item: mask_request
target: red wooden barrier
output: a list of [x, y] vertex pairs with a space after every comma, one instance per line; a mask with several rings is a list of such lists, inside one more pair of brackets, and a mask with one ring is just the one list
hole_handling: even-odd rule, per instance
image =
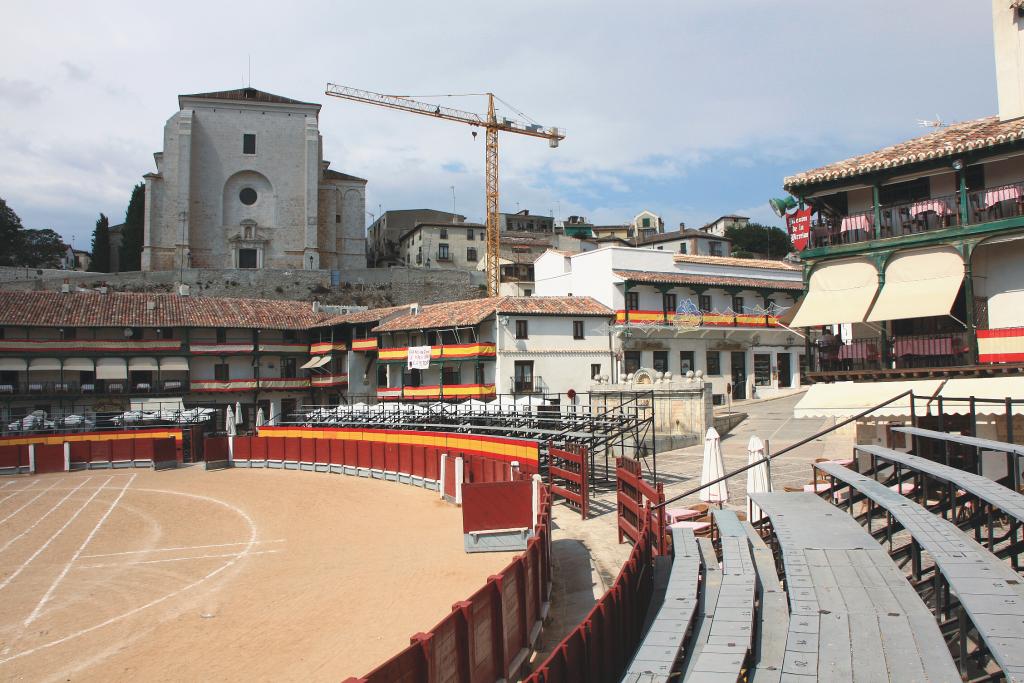
[[344, 465], [345, 442], [337, 440], [329, 440], [329, 461], [331, 465], [340, 466]]
[[90, 444], [90, 463], [109, 463], [111, 459], [111, 442], [107, 441], [93, 441], [88, 443]]
[[581, 514], [582, 519], [587, 519], [589, 512], [589, 458], [586, 447], [577, 447], [572, 450], [565, 450], [552, 447], [549, 450], [549, 471], [552, 495], [564, 499]]
[[[638, 542], [641, 532], [641, 521], [648, 513], [647, 507], [660, 505], [665, 499], [663, 483], [653, 486], [644, 480], [640, 461], [632, 458], [616, 458], [617, 499], [617, 524], [620, 544], [627, 536], [633, 544]], [[652, 516], [651, 532], [655, 538], [654, 551], [656, 555], [666, 553], [665, 516], [664, 507], [657, 507]]]
[[42, 444], [38, 444], [34, 446], [35, 466], [35, 473], [39, 474], [46, 473], [62, 472], [65, 471], [64, 462], [64, 449], [63, 444], [46, 445]]
[[330, 465], [330, 449], [331, 441], [326, 439], [315, 439], [315, 460], [317, 464], [321, 464]]
[[171, 468], [182, 462], [182, 452], [176, 439], [172, 438], [161, 438], [154, 439], [153, 460], [154, 469], [164, 469]]
[[312, 437], [303, 437], [299, 439], [299, 462], [313, 464], [316, 462], [316, 443], [317, 439]]
[[285, 439], [282, 437], [260, 437], [260, 439], [266, 439], [267, 447], [267, 459], [271, 461], [283, 461], [285, 457]]
[[28, 451], [28, 445], [0, 445], [0, 468], [10, 468], [27, 467], [29, 464]]
[[91, 450], [89, 442], [70, 442], [70, 462], [73, 464], [88, 464], [90, 460], [90, 456]]
[[462, 489], [463, 533], [486, 530], [503, 529], [528, 528], [532, 526], [532, 483], [528, 480], [511, 482], [464, 483]]
[[118, 439], [110, 441], [110, 459], [115, 462], [134, 461], [134, 439]]
[[233, 457], [235, 461], [247, 461], [252, 459], [252, 445], [255, 437], [243, 436], [238, 436], [234, 438]]
[[302, 446], [302, 439], [299, 437], [284, 437], [284, 460], [287, 462], [299, 462], [301, 456]]

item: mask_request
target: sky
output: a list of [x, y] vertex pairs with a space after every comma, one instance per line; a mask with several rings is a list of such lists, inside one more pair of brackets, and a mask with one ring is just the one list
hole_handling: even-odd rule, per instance
[[[0, 194], [30, 228], [54, 228], [77, 247], [86, 249], [99, 212], [121, 223], [133, 185], [155, 168], [152, 154], [161, 148], [163, 123], [177, 110], [176, 95], [251, 86], [291, 98], [322, 103], [320, 129], [331, 168], [368, 179], [366, 210], [453, 207], [473, 221], [484, 218], [484, 138], [465, 126], [324, 96], [326, 82], [393, 94], [416, 96], [492, 92], [534, 120], [565, 129], [567, 137], [557, 150], [538, 139], [506, 134], [500, 140], [501, 208], [557, 216], [581, 215], [598, 224], [625, 223], [644, 208], [661, 215], [667, 228], [700, 226], [720, 215], [736, 213], [779, 226], [766, 201], [780, 194], [784, 176], [926, 133], [918, 119], [969, 120], [997, 112], [989, 3], [958, 0], [860, 0], [851, 4], [801, 0], [533, 1], [486, 3], [465, 1], [291, 2], [56, 2], [39, 0], [5, 6], [0, 56]], [[472, 111], [486, 111], [483, 97], [429, 99]]]

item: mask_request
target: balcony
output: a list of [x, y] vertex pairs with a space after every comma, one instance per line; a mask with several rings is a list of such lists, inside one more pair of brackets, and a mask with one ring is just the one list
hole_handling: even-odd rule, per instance
[[969, 364], [969, 352], [970, 336], [966, 331], [923, 335], [900, 335], [883, 342], [879, 337], [859, 338], [837, 347], [830, 348], [812, 347], [808, 367], [810, 381], [838, 381], [855, 379], [896, 377], [912, 377], [922, 374], [964, 374], [949, 369], [978, 367]]
[[665, 325], [691, 328], [696, 327], [730, 327], [753, 328], [780, 328], [778, 316], [763, 314], [739, 313], [741, 314], [702, 311], [698, 314], [678, 314], [672, 311], [666, 312], [659, 310], [617, 310], [615, 322], [618, 325]]
[[186, 379], [176, 379], [159, 382], [138, 382], [134, 384], [127, 380], [98, 380], [91, 382], [28, 381], [11, 384], [0, 384], [0, 398], [45, 398], [84, 397], [97, 396], [176, 395], [187, 394], [190, 390], [190, 382]]
[[521, 377], [517, 378], [513, 377], [509, 377], [509, 386], [511, 386], [514, 394], [530, 394], [547, 393], [547, 389], [541, 376], [535, 376], [531, 377]]
[[310, 388], [310, 377], [297, 377], [295, 378], [252, 378], [228, 380], [206, 379], [192, 379], [191, 384], [191, 391], [199, 393], [219, 393], [288, 390], [301, 390]]
[[0, 339], [0, 352], [15, 353], [84, 354], [90, 354], [108, 352], [122, 354], [133, 351], [150, 352], [181, 351], [183, 341], [174, 339], [164, 340], [128, 340], [123, 339], [77, 339], [55, 340], [23, 339]]
[[[496, 347], [494, 343], [486, 342], [438, 346], [431, 346], [431, 360], [444, 359], [493, 358], [496, 354]], [[395, 347], [393, 348], [381, 348], [378, 352], [378, 359], [382, 362], [405, 362], [408, 357], [408, 347]]]
[[[404, 400], [408, 401], [427, 400], [440, 400], [442, 387], [438, 385], [415, 386], [378, 388], [375, 395], [380, 400]], [[493, 398], [496, 394], [495, 384], [453, 384], [443, 386], [443, 399], [448, 400], [460, 400], [472, 398]]]
[[333, 342], [327, 341], [325, 342], [315, 342], [309, 345], [308, 354], [316, 356], [321, 356], [336, 351], [347, 351], [347, 344], [343, 342]]
[[1013, 183], [967, 192], [966, 224], [962, 220], [961, 192], [935, 196], [916, 201], [879, 205], [879, 223], [876, 227], [875, 209], [840, 216], [825, 216], [820, 213], [811, 225], [810, 248], [825, 248], [930, 232], [963, 225], [975, 225], [1024, 215], [1024, 183]]
[[322, 387], [347, 386], [348, 382], [348, 374], [328, 374], [326, 375], [315, 375], [310, 377], [310, 384], [314, 387]]

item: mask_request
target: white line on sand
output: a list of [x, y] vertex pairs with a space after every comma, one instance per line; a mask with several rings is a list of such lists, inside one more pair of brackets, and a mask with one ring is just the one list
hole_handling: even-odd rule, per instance
[[41, 546], [10, 575], [0, 583], [0, 590], [6, 587], [12, 581], [39, 555], [68, 527], [89, 504], [110, 480], [109, 478], [103, 486], [99, 487], [53, 535]]
[[51, 598], [53, 593], [84, 549], [91, 541], [121, 500], [135, 478], [134, 474], [124, 486], [111, 504], [67, 563], [64, 568], [51, 585], [28, 618], [23, 622], [24, 626], [30, 625], [39, 615], [43, 607]]
[[27, 491], [33, 488], [37, 482], [33, 480], [27, 487], [20, 489], [13, 490], [13, 491], [0, 500], [0, 504], [1, 504], [19, 493]]
[[[187, 550], [211, 548], [236, 546], [239, 545], [250, 545], [249, 541], [242, 542], [187, 546], [156, 548], [111, 553], [87, 555], [82, 555], [81, 558], [85, 559], [118, 556], [134, 554], [141, 554], [153, 552], [157, 552]], [[275, 539], [264, 541], [255, 541], [254, 544], [273, 543], [282, 543], [287, 539]]]
[[0, 524], [5, 523], [43, 495], [45, 493], [52, 489], [56, 486], [57, 482], [55, 481], [48, 487], [40, 491], [37, 495], [30, 499], [20, 507], [2, 519], [0, 519]]
[[[236, 558], [242, 555], [242, 551], [233, 553], [215, 554], [146, 560], [88, 565], [80, 565], [75, 569], [90, 569], [131, 566], [181, 561], [220, 558]], [[250, 556], [283, 552], [282, 548], [269, 550], [254, 551], [246, 553], [246, 556]]]
[[15, 480], [11, 480], [6, 482], [5, 481], [1, 487], [0, 485], [0, 489], [4, 489], [13, 484], [14, 484]]
[[0, 553], [5, 550], [16, 541], [27, 534], [41, 522], [45, 519], [65, 502], [86, 483], [91, 479], [87, 478], [75, 488], [70, 490], [61, 500], [51, 507], [41, 516], [36, 519], [29, 527], [25, 528], [22, 532], [10, 539], [0, 547]]

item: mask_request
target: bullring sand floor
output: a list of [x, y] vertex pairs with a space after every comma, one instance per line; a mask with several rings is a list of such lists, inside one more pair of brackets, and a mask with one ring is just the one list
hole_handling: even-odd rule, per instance
[[439, 501], [435, 493], [395, 483], [318, 473], [272, 470], [229, 470], [210, 473], [195, 467], [173, 471], [109, 470], [0, 479], [0, 678], [7, 680], [338, 680], [365, 673], [408, 644], [411, 634], [429, 629], [449, 612], [453, 603], [470, 595], [512, 559], [510, 553], [464, 554], [459, 509]]

